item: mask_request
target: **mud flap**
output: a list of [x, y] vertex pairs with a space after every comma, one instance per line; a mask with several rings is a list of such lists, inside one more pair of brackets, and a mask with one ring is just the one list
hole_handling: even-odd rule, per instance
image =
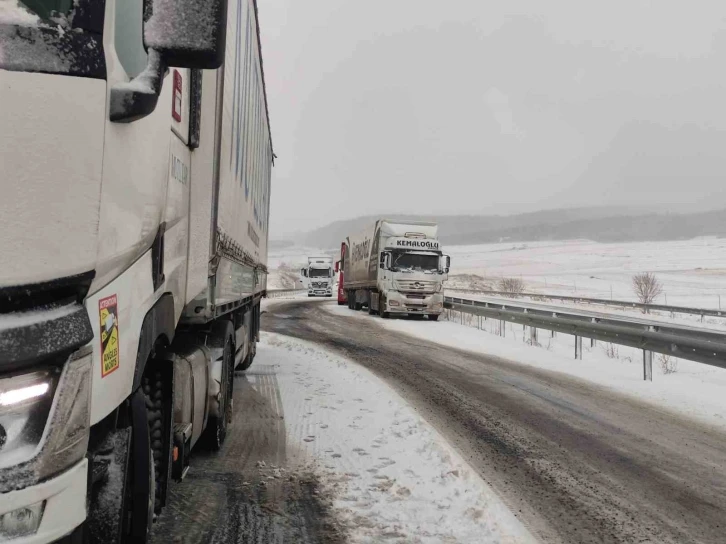
[[88, 515], [86, 523], [86, 534], [90, 543], [102, 542], [117, 543], [123, 542], [122, 534], [123, 524], [124, 498], [127, 492], [125, 475], [129, 469], [131, 444], [132, 438], [131, 428], [118, 429], [110, 435], [100, 450], [94, 455], [91, 466], [93, 483], [90, 494], [90, 502]]

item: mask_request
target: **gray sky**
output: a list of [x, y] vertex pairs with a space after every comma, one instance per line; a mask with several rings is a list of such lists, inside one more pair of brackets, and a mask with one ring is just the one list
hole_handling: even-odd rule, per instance
[[278, 158], [273, 174], [271, 236], [279, 238], [324, 225], [330, 221], [374, 213], [506, 213], [564, 206], [658, 202], [676, 209], [682, 203], [704, 208], [726, 204], [726, 0], [501, 0], [258, 0], [273, 141]]

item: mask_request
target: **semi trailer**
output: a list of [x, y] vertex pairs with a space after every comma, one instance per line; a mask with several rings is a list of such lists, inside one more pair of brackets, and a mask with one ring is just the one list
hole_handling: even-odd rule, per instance
[[308, 257], [308, 265], [300, 270], [301, 276], [307, 279], [308, 297], [319, 296], [332, 297], [332, 292], [334, 279], [333, 272], [333, 258], [326, 256], [319, 256], [317, 257]]
[[0, 127], [0, 307], [0, 541], [31, 543], [66, 542], [146, 542], [154, 520], [166, 503], [170, 484], [185, 477], [194, 445], [220, 449], [231, 423], [234, 368], [245, 369], [253, 362], [259, 337], [260, 301], [266, 293], [270, 180], [273, 161], [255, 0], [46, 0], [9, 1], [0, 9]]
[[351, 309], [359, 310], [366, 307], [370, 313], [386, 318], [393, 314], [405, 314], [437, 320], [443, 311], [444, 295], [443, 286], [448, 276], [451, 257], [442, 253], [438, 239], [438, 228], [435, 222], [404, 222], [381, 219], [357, 234], [348, 236], [341, 245], [341, 260], [344, 279], [345, 299]]

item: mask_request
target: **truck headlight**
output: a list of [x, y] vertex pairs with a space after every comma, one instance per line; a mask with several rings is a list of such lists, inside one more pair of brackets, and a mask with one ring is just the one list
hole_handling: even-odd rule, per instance
[[55, 390], [60, 372], [56, 369], [48, 369], [0, 378], [0, 467], [17, 464], [30, 458], [41, 440], [50, 411]]
[[11, 511], [0, 516], [0, 541], [12, 539], [36, 533], [40, 524], [45, 504], [45, 500], [37, 503]]
[[88, 344], [73, 354], [62, 368], [51, 367], [39, 370], [0, 377], [0, 493], [29, 486], [65, 470], [82, 459], [88, 447], [90, 423], [90, 405], [92, 350]]
[[399, 301], [395, 300], [389, 300], [388, 302], [389, 306], [393, 307], [397, 307], [401, 305], [400, 304]]

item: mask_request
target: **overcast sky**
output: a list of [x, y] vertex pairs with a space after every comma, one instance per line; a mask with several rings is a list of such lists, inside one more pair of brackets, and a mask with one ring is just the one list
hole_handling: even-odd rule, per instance
[[712, 208], [726, 203], [726, 0], [446, 0], [258, 0], [273, 142], [278, 159], [273, 173], [271, 237], [279, 238], [324, 225], [333, 220], [378, 213], [506, 213], [564, 206], [658, 202], [676, 210], [681, 203]]

